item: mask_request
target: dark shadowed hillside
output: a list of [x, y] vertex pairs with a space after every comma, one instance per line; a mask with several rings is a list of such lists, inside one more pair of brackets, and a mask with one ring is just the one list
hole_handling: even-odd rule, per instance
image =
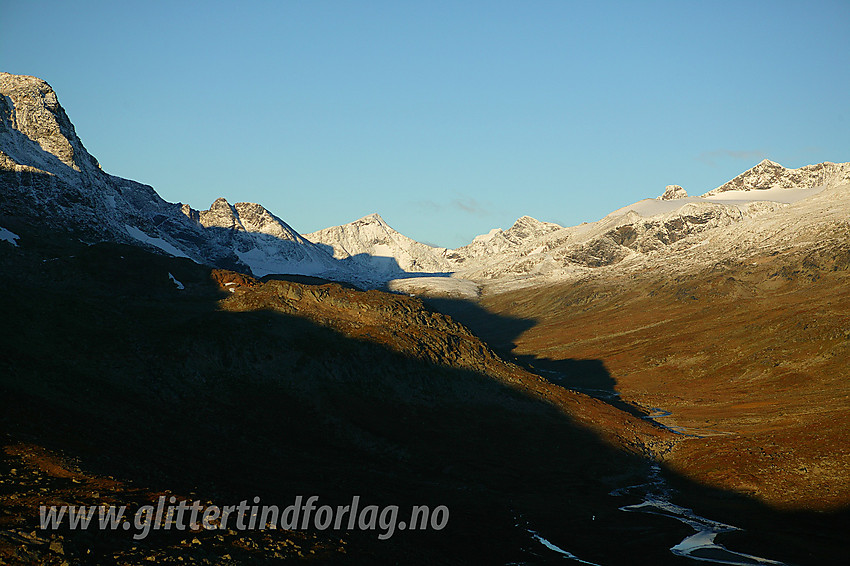
[[[518, 523], [556, 534], [571, 532], [591, 514], [612, 517], [608, 529], [622, 528], [611, 489], [643, 473], [643, 453], [669, 445], [670, 434], [603, 403], [563, 389], [500, 359], [464, 327], [407, 296], [349, 290], [335, 284], [313, 285], [273, 280], [266, 282], [115, 244], [87, 246], [58, 238], [43, 240], [19, 224], [20, 246], [3, 245], [0, 256], [5, 282], [2, 311], [16, 330], [1, 346], [5, 486], [0, 495], [4, 533], [0, 538], [0, 557], [35, 564], [65, 557], [83, 563], [144, 563], [145, 558], [182, 558], [210, 564], [225, 554], [245, 564], [316, 552], [325, 560], [355, 556], [355, 562], [456, 563], [533, 559], [548, 554]], [[448, 506], [452, 512], [450, 526], [441, 532], [399, 533], [384, 542], [367, 532], [258, 533], [221, 534], [214, 531], [134, 541], [123, 532], [61, 532], [62, 556], [48, 549], [56, 534], [41, 531], [32, 536], [39, 504], [140, 503], [166, 492], [226, 503], [256, 496], [285, 505], [297, 494], [316, 494], [328, 502], [349, 500], [353, 494], [383, 504]], [[589, 557], [600, 550], [586, 535], [561, 537]], [[663, 543], [651, 552], [666, 556]]]

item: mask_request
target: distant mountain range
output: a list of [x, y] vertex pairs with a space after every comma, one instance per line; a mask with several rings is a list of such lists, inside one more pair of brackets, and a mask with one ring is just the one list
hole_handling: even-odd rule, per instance
[[[598, 221], [568, 228], [522, 216], [509, 230], [495, 229], [454, 250], [426, 245], [398, 233], [376, 213], [344, 225], [302, 235], [261, 205], [252, 203], [231, 204], [221, 197], [203, 212], [183, 204], [165, 202], [151, 186], [107, 174], [86, 150], [52, 88], [39, 78], [0, 72], [0, 213], [71, 232], [84, 241], [108, 240], [133, 244], [216, 267], [232, 269], [259, 276], [271, 274], [301, 274], [353, 282], [363, 286], [380, 286], [392, 280], [446, 278], [482, 283], [509, 280], [525, 285], [532, 281], [590, 276], [604, 266], [624, 269], [669, 263], [675, 256], [679, 265], [712, 261], [729, 250], [730, 240], [748, 240], [742, 234], [758, 234], [772, 226], [780, 232], [790, 226], [829, 222], [847, 216], [846, 189], [838, 196], [836, 188], [850, 181], [850, 164], [823, 163], [790, 170], [768, 159], [701, 197], [688, 197], [684, 189], [672, 184], [659, 199], [647, 199], [619, 209]], [[426, 281], [406, 282], [420, 289]], [[395, 287], [405, 290], [405, 281]]]

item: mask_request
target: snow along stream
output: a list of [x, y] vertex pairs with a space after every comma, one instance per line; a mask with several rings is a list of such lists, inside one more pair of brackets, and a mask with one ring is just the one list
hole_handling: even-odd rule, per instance
[[[715, 540], [718, 534], [742, 530], [737, 527], [699, 516], [690, 509], [677, 505], [671, 501], [674, 491], [663, 477], [659, 463], [652, 463], [645, 483], [616, 489], [609, 493], [613, 496], [636, 496], [644, 500], [640, 503], [618, 507], [622, 511], [654, 514], [677, 520], [693, 528], [695, 532], [669, 549], [675, 555], [699, 561], [737, 566], [770, 565], [786, 566], [782, 562], [730, 550]], [[686, 436], [701, 437], [735, 434], [725, 431], [668, 425], [658, 421], [672, 416], [671, 412], [653, 407], [645, 418], [674, 433]], [[550, 542], [536, 531], [527, 528], [533, 539], [549, 549], [562, 555], [564, 559], [583, 564], [596, 564], [584, 560]], [[581, 388], [570, 388], [607, 401], [620, 399], [619, 393], [605, 390]], [[564, 376], [559, 371], [537, 370], [557, 376], [557, 384]]]
[[[669, 549], [674, 555], [703, 562], [736, 566], [760, 566], [764, 565], [785, 566], [785, 563], [728, 549], [715, 540], [718, 534], [742, 530], [737, 527], [699, 516], [690, 509], [677, 505], [671, 501], [674, 491], [662, 476], [661, 469], [657, 463], [653, 463], [647, 476], [647, 482], [640, 484], [616, 489], [610, 492], [610, 496], [637, 496], [644, 500], [640, 503], [618, 507], [621, 511], [653, 514], [677, 520], [690, 526], [695, 532]], [[553, 543], [526, 525], [525, 528], [535, 542], [560, 555], [565, 560], [576, 563], [594, 566], [602, 566], [598, 563], [585, 560]]]
[[652, 463], [646, 483], [617, 489], [609, 493], [613, 496], [636, 495], [644, 499], [641, 503], [619, 507], [621, 511], [646, 513], [664, 516], [683, 522], [693, 528], [695, 533], [687, 537], [669, 549], [675, 555], [712, 563], [741, 566], [764, 565], [783, 565], [784, 563], [730, 550], [715, 541], [717, 534], [741, 530], [736, 527], [699, 516], [690, 509], [679, 506], [671, 501], [672, 491], [662, 476], [660, 466], [656, 463]]

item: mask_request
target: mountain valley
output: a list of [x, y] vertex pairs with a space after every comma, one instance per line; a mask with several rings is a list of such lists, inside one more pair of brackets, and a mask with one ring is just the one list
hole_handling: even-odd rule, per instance
[[[456, 250], [429, 246], [396, 232], [379, 214], [303, 235], [260, 204], [215, 199], [207, 211], [165, 201], [149, 186], [107, 174], [86, 150], [52, 88], [41, 79], [4, 73], [0, 75], [0, 254], [7, 336], [0, 343], [0, 563], [21, 564], [273, 564], [291, 561], [382, 564], [556, 563], [631, 564], [638, 555], [644, 563], [827, 564], [843, 560], [850, 514], [850, 163], [823, 163], [790, 170], [768, 159], [700, 197], [672, 184], [659, 196], [619, 208], [600, 220], [566, 228], [522, 215], [511, 228], [491, 230]], [[38, 505], [146, 504], [163, 494], [227, 504], [256, 496], [285, 505], [294, 495], [317, 495], [334, 505], [358, 496], [376, 504], [447, 506], [452, 515], [447, 529], [399, 532], [386, 541], [358, 529], [159, 532], [140, 542], [124, 531], [38, 529]]]

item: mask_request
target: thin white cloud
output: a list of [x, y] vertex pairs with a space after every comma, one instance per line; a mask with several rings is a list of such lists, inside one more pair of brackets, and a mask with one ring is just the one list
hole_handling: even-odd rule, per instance
[[431, 200], [425, 200], [417, 201], [413, 204], [426, 212], [435, 213], [439, 213], [447, 211], [459, 211], [463, 213], [482, 217], [491, 215], [492, 212], [490, 203], [482, 202], [466, 195], [452, 200], [447, 203], [442, 203]]
[[478, 216], [486, 216], [490, 214], [489, 206], [471, 197], [464, 197], [462, 198], [454, 199], [451, 204], [452, 207], [466, 213]]

